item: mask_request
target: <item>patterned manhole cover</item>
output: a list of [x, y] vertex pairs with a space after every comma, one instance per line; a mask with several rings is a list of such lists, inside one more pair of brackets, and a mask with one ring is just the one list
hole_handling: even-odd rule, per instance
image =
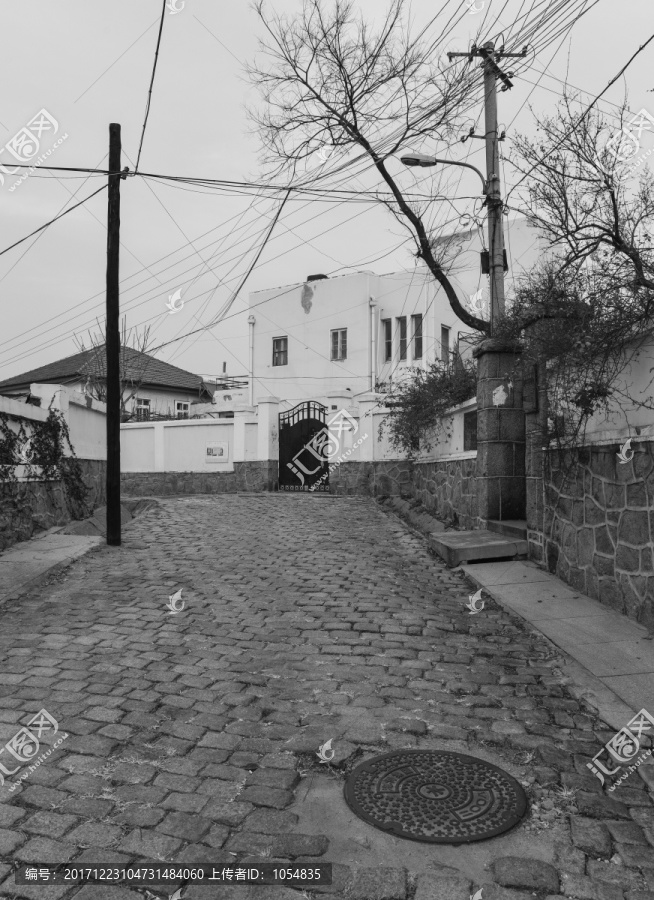
[[459, 844], [488, 839], [511, 829], [522, 819], [528, 808], [527, 797], [517, 781], [499, 768], [483, 760], [453, 752], [422, 750], [404, 750], [377, 756], [357, 766], [350, 775], [345, 785], [345, 799], [355, 814], [373, 826], [402, 838], [431, 843]]

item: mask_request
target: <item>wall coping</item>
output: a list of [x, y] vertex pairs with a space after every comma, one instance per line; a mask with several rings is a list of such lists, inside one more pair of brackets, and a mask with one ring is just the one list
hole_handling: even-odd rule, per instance
[[414, 460], [414, 464], [427, 464], [472, 459], [477, 459], [477, 450], [473, 451], [466, 451], [442, 456], [426, 457]]
[[[613, 445], [622, 443], [630, 438], [633, 443], [639, 442], [644, 443], [654, 441], [654, 426], [642, 426], [640, 434], [634, 435], [630, 435], [628, 429], [608, 429], [592, 433], [586, 436], [584, 442], [575, 447], [563, 448], [564, 451], [568, 450], [572, 451], [580, 449]], [[559, 449], [555, 442], [551, 442], [549, 446], [541, 449], [550, 451]]]
[[477, 406], [477, 399], [478, 398], [474, 397], [469, 400], [450, 408], [445, 411], [444, 416], [448, 416], [464, 410], [468, 411], [474, 407], [476, 410]]
[[121, 423], [121, 429], [155, 428], [156, 426], [171, 427], [187, 427], [189, 426], [198, 427], [210, 425], [229, 426], [234, 426], [234, 419], [183, 419], [181, 420], [170, 420], [133, 422]]

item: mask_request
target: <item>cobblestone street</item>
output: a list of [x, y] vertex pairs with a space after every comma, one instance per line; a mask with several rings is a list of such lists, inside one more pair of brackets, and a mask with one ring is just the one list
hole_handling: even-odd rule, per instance
[[[121, 900], [147, 896], [145, 887], [14, 885], [13, 862], [118, 864], [144, 860], [238, 864], [246, 860], [332, 862], [335, 882], [314, 891], [281, 887], [183, 887], [182, 898], [304, 898], [323, 893], [352, 900], [467, 900], [481, 888], [481, 900], [569, 897], [581, 900], [654, 900], [654, 765], [643, 766], [609, 795], [585, 765], [615, 733], [569, 693], [560, 670], [562, 652], [491, 601], [474, 617], [465, 606], [472, 588], [428, 551], [426, 540], [372, 500], [344, 497], [261, 494], [163, 499], [129, 523], [122, 548], [98, 547], [40, 589], [0, 608], [0, 740], [3, 745], [43, 707], [57, 720], [66, 740], [12, 793], [10, 776], [0, 788], [0, 896]], [[488, 841], [459, 847], [415, 843], [386, 835], [354, 817], [343, 799], [343, 780], [352, 767], [370, 755], [403, 748], [448, 749], [486, 759], [515, 776], [527, 790], [531, 810], [514, 831]], [[330, 739], [336, 754], [328, 767], [318, 762], [317, 749]], [[181, 588], [184, 609], [173, 615], [165, 604]], [[169, 897], [174, 888], [156, 887], [156, 896]]]

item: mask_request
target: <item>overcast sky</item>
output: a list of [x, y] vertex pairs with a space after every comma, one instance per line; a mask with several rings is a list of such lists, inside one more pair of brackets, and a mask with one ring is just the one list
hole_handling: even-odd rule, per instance
[[[109, 122], [122, 124], [124, 164], [133, 169], [140, 139], [163, 0], [115, 0], [110, 4], [80, 0], [24, 0], [3, 6], [2, 55], [4, 92], [0, 116], [0, 161], [8, 166], [16, 159], [4, 148], [43, 109], [57, 125], [57, 135], [43, 132], [40, 154], [60, 142], [43, 164], [92, 168], [106, 166]], [[178, 185], [136, 177], [121, 182], [121, 307], [131, 328], [150, 326], [153, 347], [207, 324], [231, 296], [252, 261], [280, 199]], [[258, 20], [246, 0], [170, 0], [166, 14], [149, 120], [140, 163], [141, 172], [254, 182], [262, 178], [258, 142], [244, 108], [259, 101], [245, 77], [242, 65], [257, 52]], [[0, 380], [77, 352], [75, 335], [89, 345], [89, 334], [103, 318], [106, 263], [106, 191], [0, 258], [1, 297], [4, 311], [0, 342]], [[383, 274], [415, 265], [405, 233], [383, 208], [373, 204], [312, 202], [302, 197], [289, 200], [257, 265], [224, 323], [162, 348], [157, 356], [196, 373], [220, 373], [224, 360], [231, 375], [247, 371], [247, 301], [249, 291], [299, 282], [312, 273], [337, 274], [364, 268]], [[552, 113], [564, 80], [594, 98], [654, 31], [652, 0], [599, 0], [567, 35], [540, 51], [538, 36], [532, 43], [532, 64], [510, 92], [499, 93], [499, 118], [509, 134], [534, 132], [534, 114]], [[0, 249], [6, 248], [101, 186], [106, 177], [40, 171], [10, 191], [20, 175], [6, 175], [0, 190]], [[452, 0], [440, 4], [461, 18], [440, 51], [467, 49], [486, 15], [485, 40], [511, 27], [519, 10], [548, 6], [540, 0]], [[654, 42], [639, 56], [598, 105], [610, 115], [628, 91], [630, 110], [654, 109]], [[449, 182], [457, 214], [473, 210], [479, 186], [473, 174]], [[411, 15], [416, 31], [428, 24], [439, 8], [439, 0], [412, 0]], [[451, 158], [467, 159], [484, 168], [481, 141], [451, 147]], [[369, 20], [379, 20], [383, 0], [354, 0]], [[300, 8], [299, 0], [272, 0], [273, 9], [290, 13]], [[177, 290], [184, 308], [172, 314], [166, 304]], [[443, 18], [426, 32], [432, 41], [439, 37]], [[518, 178], [508, 165], [503, 174], [509, 186]]]

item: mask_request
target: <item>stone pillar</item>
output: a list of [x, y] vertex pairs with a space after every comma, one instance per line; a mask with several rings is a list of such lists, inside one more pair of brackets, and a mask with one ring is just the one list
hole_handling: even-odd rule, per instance
[[491, 338], [483, 342], [473, 353], [478, 362], [477, 405], [478, 414], [477, 429], [478, 443], [476, 473], [476, 487], [478, 498], [478, 514], [481, 520], [525, 519], [525, 422], [522, 393], [521, 349], [517, 344]]
[[367, 433], [368, 437], [358, 448], [358, 459], [362, 461], [374, 461], [379, 454], [375, 453], [377, 442], [377, 435], [374, 420], [374, 412], [378, 412], [384, 408], [385, 395], [371, 392], [358, 395], [359, 415], [359, 430], [357, 438]]
[[165, 437], [164, 430], [165, 422], [161, 421], [152, 423], [153, 432], [154, 454], [154, 470], [157, 472], [165, 472]]
[[278, 419], [280, 398], [270, 396], [258, 399], [257, 410], [257, 460], [266, 462], [278, 459], [279, 449]]
[[233, 450], [233, 463], [244, 462], [246, 457], [246, 446], [245, 431], [246, 423], [252, 420], [255, 411], [254, 407], [247, 405], [236, 406], [234, 411]]

